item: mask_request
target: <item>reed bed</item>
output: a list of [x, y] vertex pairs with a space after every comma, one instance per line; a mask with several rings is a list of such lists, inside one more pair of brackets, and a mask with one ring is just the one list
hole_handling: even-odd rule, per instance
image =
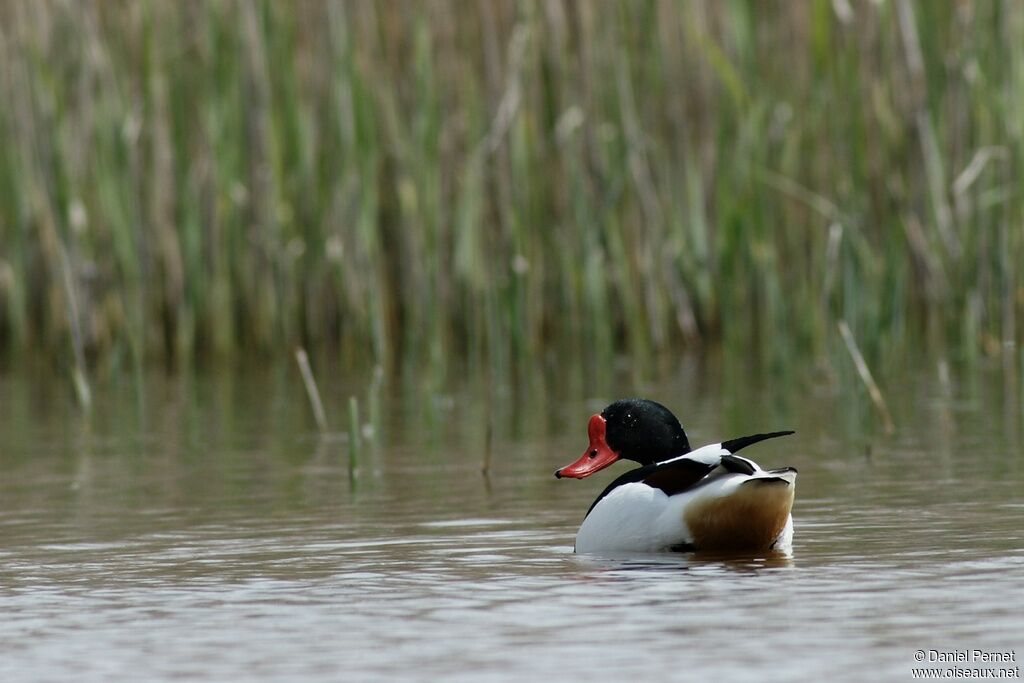
[[352, 364], [426, 363], [439, 368], [462, 356], [500, 373], [570, 354], [595, 367], [616, 352], [644, 358], [700, 346], [726, 347], [771, 363], [809, 354], [846, 353], [835, 329], [845, 319], [869, 363], [883, 349], [920, 343], [969, 355], [994, 355], [1020, 340], [1024, 216], [1019, 173], [1024, 156], [1024, 5], [1012, 2], [631, 2], [486, 1], [287, 3], [247, 1], [129, 2], [10, 0], [0, 4], [0, 349], [8, 362], [36, 354], [73, 367], [139, 369], [154, 362], [177, 365], [235, 357], [288, 356], [296, 346]]

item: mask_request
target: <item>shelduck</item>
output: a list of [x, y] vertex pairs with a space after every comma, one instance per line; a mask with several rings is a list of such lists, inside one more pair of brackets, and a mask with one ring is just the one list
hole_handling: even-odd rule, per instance
[[577, 533], [575, 551], [580, 553], [688, 551], [698, 550], [731, 551], [788, 550], [793, 536], [792, 508], [797, 470], [791, 467], [766, 470], [750, 459], [736, 455], [741, 449], [764, 440], [795, 433], [789, 430], [740, 437], [692, 450], [679, 420], [664, 406], [648, 399], [625, 399], [614, 402], [589, 419], [589, 447], [578, 460], [554, 472], [557, 478], [585, 478], [624, 458], [641, 464], [618, 477], [593, 501]]

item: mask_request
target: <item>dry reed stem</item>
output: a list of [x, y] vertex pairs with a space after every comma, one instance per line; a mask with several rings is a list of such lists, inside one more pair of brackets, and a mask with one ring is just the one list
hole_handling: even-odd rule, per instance
[[296, 358], [305, 387], [318, 427], [322, 431], [327, 431], [327, 423], [324, 410], [316, 382], [311, 369], [306, 351], [302, 348], [298, 348], [295, 352]]
[[353, 396], [349, 398], [348, 412], [349, 422], [349, 453], [348, 466], [350, 478], [354, 476], [359, 457], [360, 436], [358, 400]]
[[895, 429], [891, 414], [882, 394], [867, 365], [845, 320], [839, 320], [838, 328], [859, 375], [868, 390], [869, 394], [883, 421], [884, 428], [887, 434], [892, 434]]

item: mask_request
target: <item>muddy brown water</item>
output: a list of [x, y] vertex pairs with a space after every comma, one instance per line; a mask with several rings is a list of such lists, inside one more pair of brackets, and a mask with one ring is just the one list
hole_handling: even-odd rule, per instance
[[[861, 387], [816, 379], [730, 383], [728, 372], [688, 367], [650, 383], [625, 379], [616, 388], [561, 384], [517, 389], [388, 382], [370, 402], [365, 380], [325, 382], [328, 418], [343, 426], [349, 394], [359, 395], [365, 433], [354, 478], [348, 474], [345, 430], [318, 435], [293, 369], [110, 383], [96, 387], [93, 414], [83, 418], [60, 380], [16, 372], [0, 379], [0, 681], [227, 680], [621, 680], [635, 675], [660, 680], [910, 680], [916, 652], [974, 649], [1024, 654], [1024, 470], [1019, 443], [1020, 407], [998, 368], [956, 372], [948, 383], [926, 365], [887, 387], [898, 429], [891, 437], [882, 434]], [[677, 410], [695, 445], [768, 429], [796, 428], [798, 435], [745, 452], [765, 465], [799, 467], [793, 555], [586, 557], [572, 553], [574, 532], [591, 500], [625, 465], [583, 481], [557, 481], [551, 473], [585, 448], [586, 418], [610, 399], [635, 392], [653, 396]], [[480, 476], [488, 430], [492, 434], [490, 476]]]

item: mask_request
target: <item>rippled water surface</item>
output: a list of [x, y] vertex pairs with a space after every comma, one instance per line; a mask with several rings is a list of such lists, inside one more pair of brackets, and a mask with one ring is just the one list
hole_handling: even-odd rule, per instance
[[[347, 432], [318, 436], [300, 386], [288, 369], [264, 374], [99, 385], [92, 415], [79, 414], [61, 382], [20, 373], [0, 381], [0, 680], [524, 680], [608, 680], [640, 675], [660, 680], [910, 680], [915, 650], [967, 648], [1024, 652], [1024, 475], [1018, 439], [1020, 409], [995, 369], [945, 383], [923, 369], [890, 396], [898, 432], [888, 437], [874, 428], [869, 404], [847, 397], [824, 378], [783, 385], [769, 380], [725, 391], [721, 374], [689, 369], [654, 384], [624, 383], [626, 390], [657, 397], [677, 409], [695, 444], [767, 429], [796, 428], [797, 436], [759, 446], [748, 454], [766, 465], [799, 467], [792, 557], [681, 555], [603, 558], [573, 555], [574, 531], [591, 500], [625, 465], [583, 481], [556, 481], [551, 474], [584, 448], [586, 417], [623, 391], [573, 388], [486, 391], [465, 386], [439, 392], [388, 381], [379, 391], [360, 381], [332, 384], [325, 398], [332, 423], [345, 424], [349, 394], [359, 396], [365, 435], [354, 476], [349, 477]], [[490, 475], [480, 475], [490, 441]]]

